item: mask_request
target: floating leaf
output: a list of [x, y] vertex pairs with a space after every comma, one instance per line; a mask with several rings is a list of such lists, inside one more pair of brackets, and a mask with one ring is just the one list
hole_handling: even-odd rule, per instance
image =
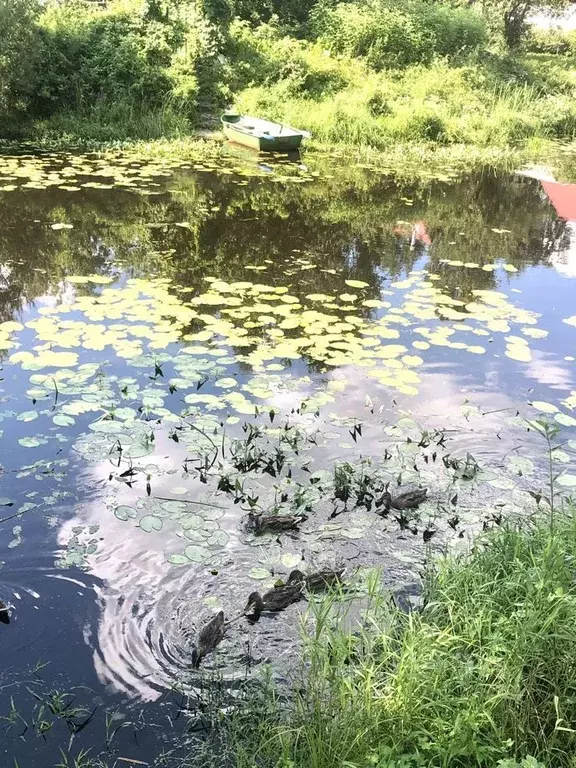
[[42, 445], [42, 441], [38, 438], [34, 436], [30, 437], [19, 438], [18, 442], [21, 446], [29, 448], [37, 447]]
[[117, 507], [114, 511], [115, 516], [122, 521], [126, 521], [135, 518], [137, 515], [137, 511], [133, 507], [122, 505]]
[[571, 416], [567, 414], [561, 413], [557, 413], [554, 417], [555, 421], [562, 425], [567, 427], [576, 426], [576, 419]]
[[539, 411], [543, 413], [547, 413], [549, 414], [556, 413], [559, 411], [558, 407], [551, 403], [544, 401], [534, 401], [530, 404]]
[[187, 546], [184, 551], [186, 556], [189, 561], [196, 563], [202, 563], [207, 559], [209, 555], [208, 551], [204, 548], [197, 545], [192, 545]]
[[285, 553], [281, 559], [282, 564], [287, 568], [293, 568], [297, 566], [302, 560], [302, 556], [298, 554], [292, 553]]
[[139, 523], [139, 527], [143, 530], [148, 533], [153, 531], [160, 531], [163, 526], [163, 521], [160, 517], [153, 515], [145, 515], [140, 519]]
[[24, 422], [29, 422], [37, 419], [39, 414], [36, 410], [26, 411], [21, 413], [17, 416], [17, 420]]
[[52, 420], [54, 424], [65, 427], [75, 424], [75, 419], [71, 416], [64, 413], [59, 413], [54, 416]]
[[185, 565], [190, 562], [189, 558], [184, 555], [180, 554], [171, 554], [168, 558], [168, 562], [174, 565]]
[[260, 567], [254, 567], [249, 571], [248, 576], [253, 579], [258, 580], [263, 580], [271, 577], [273, 575], [267, 569]]
[[576, 475], [567, 473], [558, 477], [556, 482], [563, 487], [567, 487], [572, 488], [576, 487]]
[[369, 287], [369, 284], [363, 281], [351, 279], [347, 279], [344, 281], [347, 286], [354, 288], [364, 288]]

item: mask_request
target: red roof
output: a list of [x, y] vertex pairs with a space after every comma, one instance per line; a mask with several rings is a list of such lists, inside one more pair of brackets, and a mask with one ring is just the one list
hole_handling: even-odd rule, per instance
[[542, 186], [554, 208], [556, 209], [558, 216], [567, 220], [572, 220], [576, 221], [576, 184], [562, 184], [557, 182], [541, 181]]

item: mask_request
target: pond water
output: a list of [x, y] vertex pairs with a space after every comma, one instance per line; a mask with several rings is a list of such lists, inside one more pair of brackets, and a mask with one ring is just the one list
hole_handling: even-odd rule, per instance
[[[533, 420], [545, 418], [561, 431], [554, 443], [558, 499], [576, 485], [572, 458], [576, 435], [576, 223], [560, 216], [539, 181], [516, 174], [499, 176], [487, 170], [465, 178], [449, 173], [422, 182], [398, 182], [373, 169], [320, 158], [305, 164], [238, 156], [219, 161], [143, 161], [134, 156], [21, 155], [0, 158], [0, 463], [0, 598], [11, 607], [11, 623], [0, 626], [3, 660], [0, 707], [6, 734], [0, 745], [1, 765], [51, 766], [88, 748], [91, 755], [110, 754], [110, 765], [150, 764], [170, 750], [182, 696], [176, 686], [197, 696], [202, 676], [214, 674], [230, 690], [269, 662], [280, 675], [295, 654], [300, 604], [250, 627], [242, 620], [231, 625], [218, 653], [205, 659], [202, 674], [191, 669], [191, 650], [199, 628], [221, 607], [229, 618], [241, 613], [249, 591], [268, 588], [296, 567], [307, 572], [342, 565], [350, 582], [365, 568], [380, 566], [386, 586], [412, 588], [431, 549], [466, 545], [475, 532], [546, 506], [546, 443]], [[270, 514], [305, 514], [299, 531], [259, 536], [246, 524], [249, 511]], [[426, 486], [429, 497], [418, 509], [387, 511], [375, 503], [382, 490]]]

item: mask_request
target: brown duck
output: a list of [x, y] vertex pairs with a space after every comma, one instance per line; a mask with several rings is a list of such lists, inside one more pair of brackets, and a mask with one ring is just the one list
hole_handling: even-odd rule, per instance
[[344, 572], [344, 568], [336, 570], [327, 569], [312, 573], [305, 576], [305, 587], [311, 592], [319, 591], [327, 587], [333, 586], [341, 582], [341, 578]]
[[387, 512], [392, 508], [397, 510], [416, 509], [426, 500], [428, 491], [427, 488], [417, 488], [399, 494], [394, 497], [388, 490], [383, 494], [383, 498]]
[[208, 654], [215, 650], [224, 637], [226, 626], [225, 621], [224, 612], [220, 611], [214, 618], [203, 627], [199, 634], [197, 643], [192, 653], [192, 663], [194, 668], [198, 669], [203, 658]]
[[256, 534], [275, 533], [291, 530], [298, 530], [299, 526], [308, 519], [305, 515], [266, 515], [251, 513], [248, 516], [249, 523], [253, 528]]
[[244, 614], [254, 621], [258, 621], [263, 611], [275, 612], [283, 610], [290, 605], [298, 601], [302, 598], [305, 584], [305, 577], [300, 571], [294, 570], [290, 574], [286, 584], [273, 588], [262, 595], [256, 590], [249, 595], [247, 604], [244, 610]]

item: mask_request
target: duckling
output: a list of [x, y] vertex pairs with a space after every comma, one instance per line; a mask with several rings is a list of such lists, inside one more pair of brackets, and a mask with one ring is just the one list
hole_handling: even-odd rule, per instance
[[249, 513], [248, 517], [250, 525], [253, 527], [256, 534], [261, 534], [271, 532], [279, 532], [291, 530], [298, 530], [299, 526], [308, 519], [305, 515], [265, 515], [253, 513]]
[[0, 600], [0, 623], [9, 624], [10, 622], [9, 608], [4, 602]]
[[386, 511], [388, 511], [392, 508], [397, 510], [416, 509], [426, 500], [428, 491], [427, 488], [416, 488], [399, 494], [394, 497], [387, 490], [383, 495]]
[[244, 612], [252, 621], [258, 621], [263, 611], [269, 611], [274, 612], [283, 610], [290, 605], [298, 601], [302, 598], [305, 581], [305, 576], [299, 571], [295, 570], [290, 573], [287, 584], [273, 588], [262, 595], [256, 591], [252, 592], [249, 596]]
[[336, 570], [327, 569], [309, 574], [305, 577], [305, 586], [310, 592], [319, 591], [325, 588], [339, 583], [344, 572], [344, 568]]
[[225, 633], [225, 623], [224, 612], [220, 611], [214, 618], [203, 627], [199, 634], [197, 643], [192, 653], [192, 664], [195, 669], [198, 669], [203, 658], [217, 647], [223, 638]]

